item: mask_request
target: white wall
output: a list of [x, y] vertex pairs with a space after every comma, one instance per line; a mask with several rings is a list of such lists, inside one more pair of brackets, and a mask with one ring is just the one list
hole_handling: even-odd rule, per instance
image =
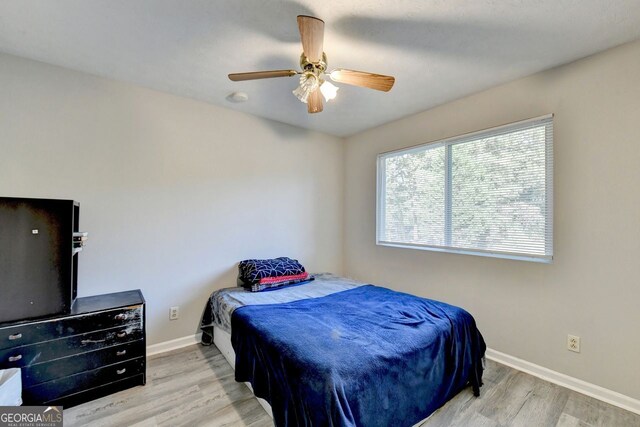
[[[640, 279], [640, 41], [614, 49], [580, 61], [483, 92], [348, 138], [346, 152], [345, 270], [350, 276], [465, 307], [475, 316], [489, 346], [494, 349], [640, 399]], [[550, 265], [500, 259], [375, 246], [375, 211], [376, 155], [381, 152], [444, 138], [541, 115], [555, 112], [555, 166], [554, 262]], [[567, 333], [582, 337], [582, 352], [578, 354], [565, 350]]]
[[[237, 261], [250, 257], [296, 256], [312, 271], [342, 271], [343, 145], [340, 139], [205, 104], [0, 53], [0, 196], [11, 196], [76, 199], [81, 203], [81, 229], [91, 232], [88, 246], [80, 256], [79, 296], [141, 288], [148, 302], [148, 340], [150, 344], [195, 333], [207, 296], [217, 288], [234, 285]], [[169, 306], [181, 307], [181, 319], [169, 322]]]

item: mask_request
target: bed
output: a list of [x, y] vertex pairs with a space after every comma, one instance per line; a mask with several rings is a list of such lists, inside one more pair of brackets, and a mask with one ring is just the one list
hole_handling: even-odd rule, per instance
[[236, 381], [249, 383], [259, 401], [272, 416], [276, 426], [411, 426], [427, 417], [463, 389], [470, 386], [477, 397], [482, 383], [483, 358], [486, 346], [472, 316], [459, 307], [327, 274], [318, 274], [314, 281], [270, 291], [253, 293], [240, 288], [228, 288], [214, 292], [206, 305], [202, 318], [203, 344], [215, 344], [234, 368]]

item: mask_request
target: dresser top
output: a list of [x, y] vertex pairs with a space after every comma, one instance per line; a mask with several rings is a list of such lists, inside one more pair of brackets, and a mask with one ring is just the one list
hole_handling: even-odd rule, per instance
[[140, 290], [132, 290], [77, 298], [72, 305], [70, 313], [66, 314], [60, 314], [44, 317], [27, 319], [19, 321], [0, 323], [0, 328], [15, 326], [27, 323], [49, 321], [71, 316], [74, 316], [131, 306], [144, 304], [145, 300]]
[[145, 301], [143, 296], [140, 290], [130, 290], [132, 291], [127, 291], [77, 298], [74, 302], [72, 306], [70, 315], [77, 315], [123, 307], [143, 304]]

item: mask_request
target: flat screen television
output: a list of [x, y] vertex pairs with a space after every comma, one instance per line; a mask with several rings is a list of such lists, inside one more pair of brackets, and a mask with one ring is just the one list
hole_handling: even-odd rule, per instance
[[0, 323], [20, 321], [65, 314], [69, 313], [77, 292], [78, 248], [74, 248], [74, 233], [78, 232], [79, 222], [79, 203], [71, 200], [37, 199], [0, 197]]

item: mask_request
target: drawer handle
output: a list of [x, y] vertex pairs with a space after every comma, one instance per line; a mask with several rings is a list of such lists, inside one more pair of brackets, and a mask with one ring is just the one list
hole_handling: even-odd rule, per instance
[[117, 332], [117, 337], [120, 338], [126, 337], [127, 333], [126, 331], [122, 331], [118, 333]]
[[127, 351], [125, 350], [120, 350], [122, 351], [118, 351], [116, 352], [116, 356], [121, 356], [126, 355]]
[[10, 356], [8, 359], [9, 362], [14, 362], [18, 361], [22, 359], [22, 355], [21, 354], [14, 356]]
[[11, 340], [16, 340], [22, 338], [22, 333], [17, 333], [15, 334], [9, 335], [8, 339]]
[[120, 369], [115, 372], [119, 375], [125, 374], [124, 373], [126, 372], [126, 368], [122, 368], [124, 369]]
[[129, 316], [125, 313], [121, 313], [114, 316], [115, 321], [116, 320], [126, 320], [128, 317]]

